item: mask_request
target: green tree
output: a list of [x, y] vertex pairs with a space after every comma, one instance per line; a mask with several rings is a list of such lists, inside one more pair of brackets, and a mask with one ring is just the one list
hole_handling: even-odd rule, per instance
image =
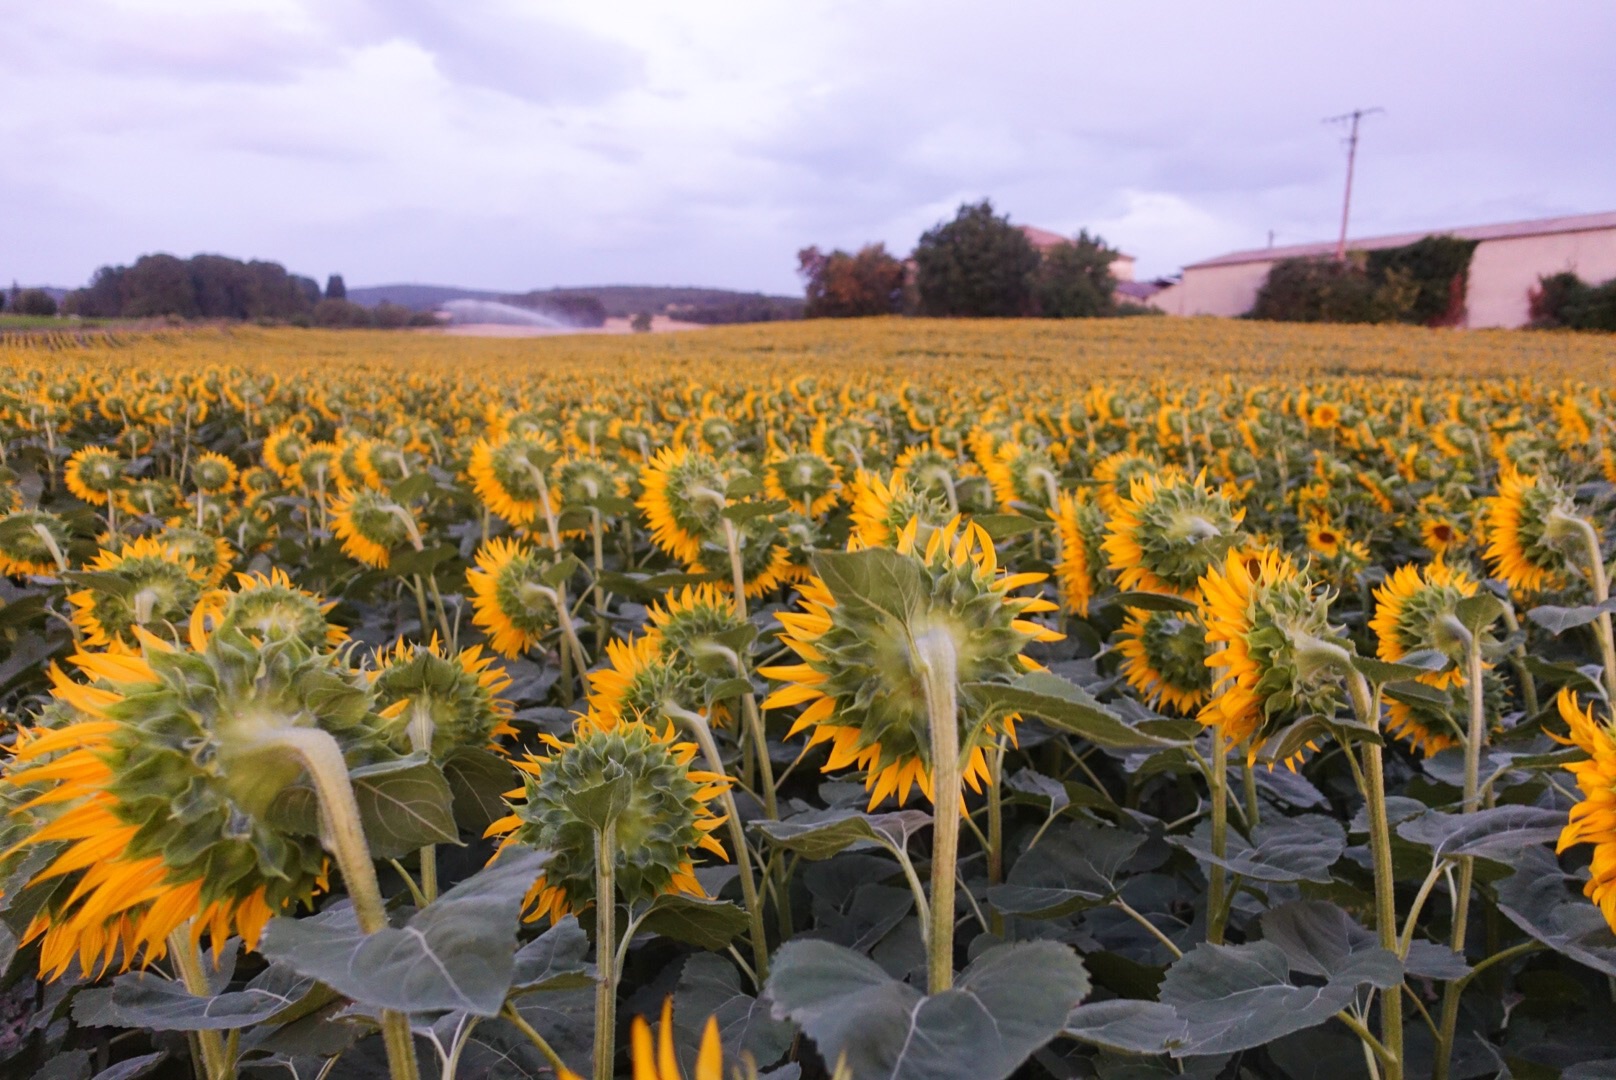
[[41, 288], [31, 288], [22, 291], [16, 296], [13, 309], [16, 314], [28, 316], [39, 316], [50, 317], [58, 314], [57, 301]]
[[902, 310], [907, 275], [903, 263], [887, 251], [883, 243], [865, 245], [857, 253], [835, 250], [827, 254], [814, 246], [799, 251], [799, 272], [805, 279], [806, 302], [804, 313], [805, 318], [843, 318], [894, 314]]
[[920, 313], [938, 316], [1011, 317], [1029, 314], [1032, 307], [1032, 278], [1039, 265], [1039, 254], [1022, 232], [1010, 224], [1006, 216], [995, 215], [989, 199], [977, 204], [963, 204], [952, 221], [940, 223], [922, 235], [914, 253]]
[[339, 274], [330, 274], [325, 287], [324, 298], [331, 300], [347, 300], [347, 293], [343, 276]]
[[633, 315], [630, 325], [632, 331], [636, 333], [646, 333], [651, 331], [653, 323], [653, 317], [651, 313], [646, 311], [642, 311]]
[[1044, 251], [1033, 281], [1033, 294], [1038, 314], [1052, 318], [1098, 317], [1116, 314], [1114, 294], [1117, 282], [1110, 268], [1119, 253], [1106, 245], [1102, 237], [1089, 235], [1085, 229], [1073, 240], [1063, 242]]

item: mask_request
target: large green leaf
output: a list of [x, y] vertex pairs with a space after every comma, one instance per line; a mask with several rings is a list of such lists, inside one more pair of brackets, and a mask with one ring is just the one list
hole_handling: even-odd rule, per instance
[[886, 548], [869, 548], [855, 552], [817, 553], [812, 558], [813, 568], [840, 608], [857, 618], [888, 616], [904, 623], [922, 609], [926, 601], [924, 576], [916, 559]]
[[192, 995], [180, 982], [147, 972], [126, 974], [116, 979], [110, 987], [81, 992], [74, 1004], [75, 1014], [82, 1023], [106, 1024], [157, 1031], [188, 1031], [242, 1028], [269, 1020], [302, 1000], [315, 987], [315, 979], [275, 963], [241, 990], [208, 997]]
[[441, 770], [429, 761], [413, 756], [353, 770], [350, 775], [367, 842], [373, 855], [379, 859], [398, 858], [427, 845], [459, 843], [451, 789]]
[[780, 1059], [790, 1047], [796, 1032], [794, 1026], [772, 1016], [768, 1002], [754, 997], [743, 989], [740, 975], [732, 961], [714, 954], [694, 954], [686, 960], [674, 993], [675, 1006], [674, 1017], [675, 1040], [688, 1075], [695, 1075], [695, 1057], [709, 1017], [717, 1022], [724, 1060], [735, 1061], [747, 1054], [760, 1065], [768, 1065]]
[[1527, 847], [1513, 861], [1517, 871], [1496, 885], [1499, 910], [1523, 931], [1547, 947], [1608, 976], [1616, 977], [1616, 940], [1599, 909], [1581, 896], [1581, 883], [1561, 870], [1556, 857], [1544, 847]]
[[709, 950], [722, 950], [737, 936], [747, 930], [749, 921], [745, 910], [728, 901], [695, 897], [683, 894], [664, 894], [655, 900], [640, 926], [641, 931], [654, 933]]
[[1003, 714], [1016, 713], [1037, 718], [1061, 730], [1078, 735], [1106, 749], [1123, 750], [1170, 747], [1180, 743], [1140, 731], [1076, 684], [1047, 672], [1031, 672], [1008, 684], [977, 682], [963, 684], [962, 691], [984, 707]]
[[1060, 918], [1080, 910], [1110, 902], [1117, 894], [1116, 876], [1122, 865], [1132, 857], [1146, 837], [1116, 828], [1105, 829], [1080, 825], [1046, 836], [1037, 846], [1016, 860], [1004, 884], [988, 888], [988, 901], [1002, 913], [1037, 918]]
[[1352, 656], [1352, 665], [1371, 682], [1379, 684], [1414, 680], [1423, 675], [1442, 670], [1450, 665], [1449, 658], [1434, 649], [1406, 654], [1399, 662], [1391, 662], [1365, 656], [1356, 655]]
[[1322, 985], [1299, 985], [1290, 979], [1290, 961], [1284, 949], [1269, 940], [1249, 944], [1221, 946], [1203, 943], [1170, 966], [1161, 988], [1161, 1002], [1172, 1007], [1187, 1027], [1182, 1041], [1163, 1047], [1177, 1057], [1227, 1053], [1261, 1046], [1288, 1033], [1323, 1023], [1355, 999], [1358, 983], [1347, 979], [1331, 980]]
[[481, 835], [488, 825], [507, 813], [502, 796], [520, 785], [519, 776], [509, 761], [489, 751], [468, 747], [457, 750], [442, 763], [442, 770], [451, 790], [453, 815], [459, 828], [475, 835]]
[[763, 820], [752, 823], [752, 828], [777, 845], [816, 861], [830, 858], [848, 848], [863, 844], [875, 844], [903, 849], [912, 834], [931, 823], [931, 816], [921, 811], [905, 810], [875, 815], [869, 815], [850, 810], [808, 811], [782, 821]]
[[1396, 825], [1395, 830], [1400, 838], [1429, 849], [1436, 858], [1478, 856], [1509, 862], [1524, 849], [1556, 840], [1567, 821], [1563, 811], [1520, 805], [1505, 805], [1481, 810], [1468, 814], [1451, 814], [1431, 810]]
[[1286, 955], [1291, 971], [1385, 989], [1398, 985], [1402, 978], [1402, 967], [1396, 955], [1380, 947], [1376, 935], [1355, 922], [1347, 912], [1334, 904], [1323, 901], [1294, 901], [1269, 910], [1261, 918], [1263, 939], [1279, 946]]
[[512, 989], [519, 992], [570, 989], [591, 985], [595, 980], [594, 966], [586, 961], [589, 946], [588, 937], [575, 916], [570, 913], [537, 938], [523, 946], [516, 954], [513, 961]]
[[1594, 622], [1601, 614], [1616, 613], [1616, 597], [1601, 604], [1564, 607], [1545, 605], [1532, 608], [1526, 614], [1528, 619], [1557, 636], [1571, 629]]
[[861, 954], [827, 942], [799, 939], [783, 945], [775, 960], [766, 992], [777, 1016], [794, 1020], [812, 1038], [825, 1062], [845, 1061], [854, 1080], [1001, 1080], [1060, 1032], [1073, 1008], [1087, 994], [1090, 982], [1081, 962], [1068, 946], [1047, 940], [989, 947], [960, 974], [953, 989], [928, 997], [909, 984], [892, 979], [879, 965]]
[[364, 1006], [413, 1013], [460, 1010], [480, 1017], [497, 1015], [513, 980], [516, 933], [525, 893], [550, 859], [550, 853], [511, 848], [493, 865], [442, 894], [434, 903], [414, 914], [403, 927], [385, 927], [368, 936], [360, 930], [351, 908], [338, 909], [325, 919], [274, 918], [266, 928], [261, 952], [297, 972], [325, 983]]
[[1185, 1043], [1189, 1036], [1187, 1025], [1172, 1006], [1149, 1000], [1119, 999], [1079, 1006], [1070, 1013], [1064, 1031], [1070, 1037], [1104, 1048], [1131, 1054], [1163, 1054], [1171, 1047]]
[[1152, 611], [1187, 613], [1196, 611], [1197, 605], [1193, 600], [1170, 594], [1138, 590], [1120, 592], [1107, 599], [1106, 603], [1110, 606]]
[[1215, 858], [1211, 851], [1210, 828], [1205, 822], [1191, 836], [1169, 836], [1168, 841], [1188, 851], [1201, 861], [1212, 863], [1249, 879], [1267, 882], [1291, 882], [1301, 880], [1327, 883], [1331, 880], [1329, 870], [1346, 848], [1346, 834], [1339, 823], [1321, 815], [1303, 815], [1296, 818], [1267, 819], [1255, 829], [1249, 842], [1233, 829], [1229, 830], [1224, 858]]

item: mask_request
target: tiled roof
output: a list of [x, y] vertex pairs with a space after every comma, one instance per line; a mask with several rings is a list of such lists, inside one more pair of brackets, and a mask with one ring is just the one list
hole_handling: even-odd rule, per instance
[[[1042, 250], [1062, 243], [1069, 242], [1071, 238], [1049, 230], [1027, 225], [1016, 226], [1025, 235], [1035, 248]], [[1133, 260], [1134, 256], [1118, 251], [1118, 258]]]
[[[1431, 235], [1447, 235], [1479, 241], [1561, 233], [1616, 229], [1616, 212], [1602, 213], [1448, 229], [1437, 229], [1367, 238], [1348, 239], [1348, 250], [1373, 250], [1406, 245]], [[1289, 258], [1326, 256], [1334, 253], [1337, 244], [1333, 241], [1245, 250], [1190, 264], [1187, 269], [1272, 261]]]

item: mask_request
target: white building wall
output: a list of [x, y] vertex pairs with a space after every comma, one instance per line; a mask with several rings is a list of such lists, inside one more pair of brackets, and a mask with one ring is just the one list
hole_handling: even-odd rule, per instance
[[1589, 284], [1599, 284], [1616, 277], [1616, 228], [1590, 231], [1544, 234], [1484, 241], [1477, 246], [1471, 261], [1467, 291], [1465, 325], [1472, 327], [1521, 327], [1529, 321], [1529, 295], [1542, 277], [1565, 271], [1575, 273]]
[[1253, 305], [1258, 291], [1266, 279], [1272, 263], [1267, 261], [1185, 268], [1182, 281], [1153, 296], [1148, 302], [1169, 314], [1191, 316], [1195, 315], [1238, 316], [1247, 313]]

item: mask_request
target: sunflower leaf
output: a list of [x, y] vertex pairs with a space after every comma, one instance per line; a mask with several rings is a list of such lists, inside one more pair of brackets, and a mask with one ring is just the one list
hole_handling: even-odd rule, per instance
[[1563, 872], [1554, 854], [1544, 847], [1530, 846], [1520, 851], [1514, 860], [1515, 874], [1497, 883], [1498, 909], [1526, 934], [1556, 952], [1605, 975], [1616, 976], [1616, 939], [1599, 908], [1581, 896], [1581, 881]]
[[501, 796], [519, 785], [518, 775], [508, 761], [488, 751], [467, 747], [455, 751], [443, 762], [442, 769], [451, 791], [453, 815], [459, 828], [478, 835], [491, 823], [508, 812]]
[[1016, 861], [1003, 885], [989, 887], [988, 902], [1001, 913], [1036, 918], [1061, 918], [1084, 909], [1108, 903], [1118, 894], [1117, 874], [1143, 843], [1145, 836], [1115, 828], [1094, 828], [1080, 825], [1047, 837]]
[[921, 568], [915, 559], [886, 548], [870, 548], [861, 551], [818, 553], [812, 557], [813, 568], [841, 609], [856, 618], [888, 616], [905, 623], [924, 606], [926, 588]]
[[1451, 814], [1431, 810], [1396, 825], [1396, 833], [1403, 839], [1429, 849], [1436, 858], [1476, 856], [1506, 861], [1525, 848], [1557, 840], [1566, 823], [1565, 811], [1520, 805], [1503, 805], [1464, 814]]
[[725, 508], [722, 516], [737, 524], [742, 524], [754, 518], [786, 512], [792, 506], [787, 500], [762, 500], [732, 503]]
[[876, 815], [868, 815], [846, 810], [809, 811], [783, 821], [755, 821], [751, 827], [779, 846], [815, 861], [827, 859], [851, 847], [863, 844], [903, 847], [912, 833], [930, 823], [932, 817], [920, 811], [906, 810]]
[[1181, 743], [1143, 732], [1130, 725], [1117, 713], [1075, 684], [1048, 672], [1031, 672], [1008, 684], [977, 682], [962, 684], [961, 692], [988, 711], [1003, 715], [1014, 713], [1037, 718], [1058, 729], [1081, 736], [1101, 747], [1115, 750], [1171, 747]]
[[1380, 684], [1417, 679], [1421, 676], [1445, 669], [1451, 661], [1443, 654], [1434, 650], [1424, 650], [1417, 652], [1411, 652], [1395, 663], [1356, 654], [1352, 658], [1353, 667], [1372, 683]]
[[1460, 622], [1473, 633], [1479, 633], [1504, 615], [1506, 607], [1502, 601], [1489, 593], [1481, 592], [1476, 595], [1459, 600], [1455, 609], [1455, 613]]
[[1304, 880], [1327, 884], [1331, 880], [1329, 870], [1346, 848], [1346, 834], [1338, 822], [1322, 815], [1302, 815], [1297, 817], [1266, 820], [1252, 831], [1252, 840], [1247, 841], [1231, 828], [1224, 856], [1216, 857], [1211, 853], [1210, 826], [1205, 822], [1190, 836], [1168, 836], [1167, 840], [1205, 862], [1221, 866], [1250, 880], [1277, 883]]
[[1564, 607], [1545, 605], [1532, 608], [1526, 614], [1528, 619], [1557, 636], [1571, 629], [1594, 622], [1603, 614], [1616, 613], [1616, 597], [1601, 604]]
[[588, 936], [579, 925], [576, 916], [568, 914], [544, 933], [518, 950], [514, 958], [513, 990], [521, 992], [570, 989], [594, 985], [594, 966], [585, 960], [588, 950]]
[[684, 894], [665, 894], [656, 898], [640, 925], [640, 931], [652, 933], [710, 950], [721, 950], [748, 928], [748, 917], [745, 910], [728, 901], [694, 897]]
[[1196, 605], [1194, 601], [1174, 595], [1141, 590], [1119, 592], [1107, 600], [1108, 605], [1121, 608], [1132, 608], [1149, 611], [1160, 611], [1185, 613], [1196, 611]]
[[459, 843], [450, 785], [438, 766], [414, 754], [409, 757], [352, 770], [350, 776], [366, 839], [375, 858], [398, 858], [427, 845]]

